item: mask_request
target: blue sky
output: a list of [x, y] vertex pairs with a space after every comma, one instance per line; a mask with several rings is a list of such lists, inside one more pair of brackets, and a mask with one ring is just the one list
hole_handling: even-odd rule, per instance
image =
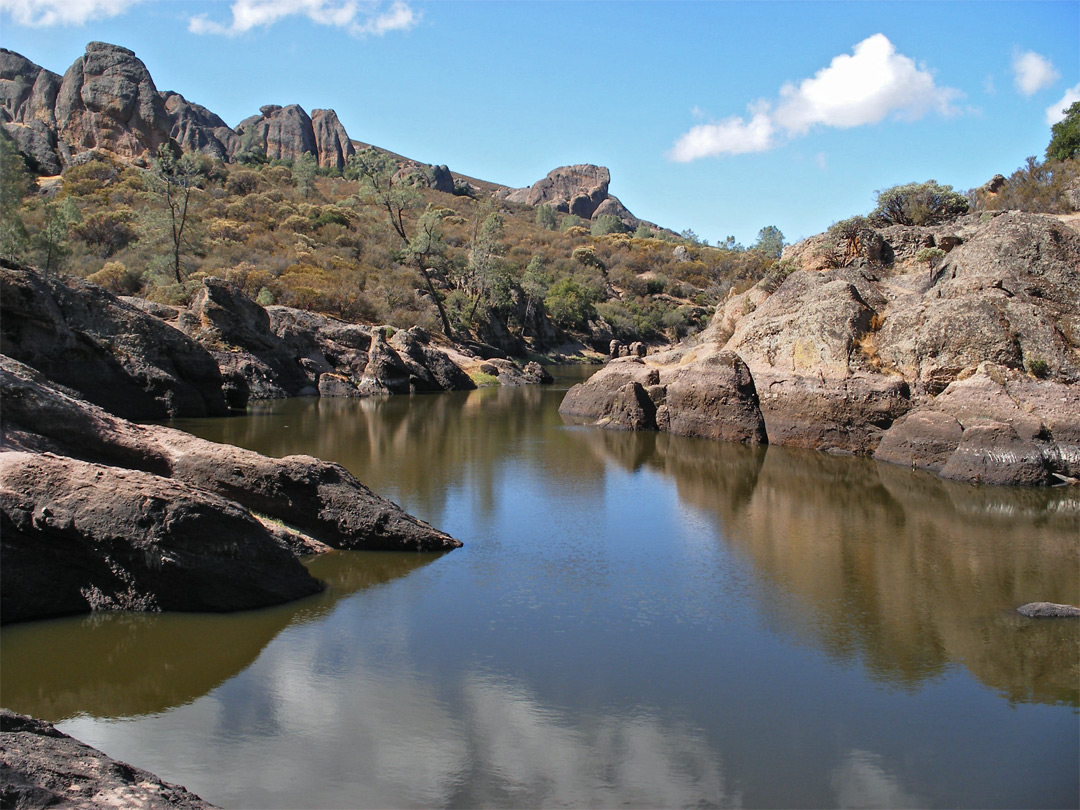
[[1050, 136], [1048, 109], [1080, 94], [1080, 0], [1043, 2], [451, 2], [339, 0], [236, 0], [208, 2], [137, 0], [0, 0], [0, 44], [60, 74], [83, 52], [86, 42], [98, 40], [128, 46], [146, 63], [159, 90], [174, 90], [216, 112], [233, 126], [268, 102], [335, 109], [351, 136], [424, 161], [446, 164], [455, 172], [513, 186], [528, 186], [558, 165], [589, 162], [611, 168], [611, 189], [636, 215], [676, 230], [690, 228], [713, 243], [730, 234], [749, 245], [764, 225], [777, 225], [790, 241], [817, 233], [836, 220], [872, 209], [875, 189], [930, 177], [964, 191], [1043, 153]]

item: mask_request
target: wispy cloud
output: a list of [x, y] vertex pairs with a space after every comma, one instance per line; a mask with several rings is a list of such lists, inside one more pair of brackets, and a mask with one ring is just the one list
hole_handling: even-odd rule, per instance
[[0, 11], [8, 13], [16, 24], [35, 27], [50, 27], [60, 25], [80, 25], [92, 20], [116, 16], [142, 0], [0, 0]]
[[875, 34], [854, 46], [852, 54], [840, 54], [812, 77], [783, 85], [775, 101], [762, 100], [749, 105], [747, 117], [733, 116], [719, 123], [696, 125], [678, 140], [669, 155], [672, 160], [684, 162], [708, 156], [765, 151], [779, 145], [782, 135], [790, 138], [805, 135], [816, 126], [848, 128], [877, 123], [890, 116], [913, 121], [931, 112], [950, 114], [956, 112], [953, 101], [962, 95], [956, 89], [938, 86], [931, 72], [895, 50], [895, 46], [882, 34]]
[[1060, 77], [1060, 73], [1055, 69], [1051, 61], [1045, 57], [1032, 51], [1016, 52], [1013, 59], [1014, 84], [1018, 91], [1026, 96], [1030, 96], [1051, 84]]
[[303, 16], [318, 24], [342, 29], [354, 36], [381, 36], [394, 31], [406, 31], [418, 24], [420, 16], [405, 0], [396, 0], [388, 6], [380, 2], [356, 0], [235, 0], [230, 7], [232, 19], [226, 23], [213, 20], [205, 14], [190, 18], [188, 28], [192, 33], [234, 36], [259, 28], [270, 26], [288, 17]]
[[1080, 100], [1080, 83], [1075, 86], [1067, 89], [1061, 99], [1047, 107], [1045, 120], [1048, 125], [1052, 126], [1065, 118], [1066, 110], [1074, 103]]

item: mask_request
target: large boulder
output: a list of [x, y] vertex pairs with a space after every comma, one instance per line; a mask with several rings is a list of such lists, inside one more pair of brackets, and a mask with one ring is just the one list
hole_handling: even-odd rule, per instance
[[98, 610], [141, 610], [231, 611], [277, 604], [315, 593], [321, 588], [285, 545], [278, 542], [274, 533], [236, 503], [185, 482], [140, 471], [87, 462], [48, 453], [0, 452], [0, 567], [4, 583], [0, 595], [0, 614], [4, 623]]
[[268, 312], [242, 292], [236, 285], [218, 278], [207, 278], [187, 309], [177, 314], [176, 327], [211, 351], [219, 366], [233, 407], [243, 407], [249, 399], [272, 399], [314, 392], [315, 378], [307, 374], [288, 344], [272, 331]]
[[1080, 477], [1080, 390], [1053, 380], [1037, 380], [1013, 370], [985, 362], [972, 376], [953, 382], [940, 395], [898, 420], [884, 435], [874, 455], [880, 461], [929, 470], [945, 477], [991, 484], [1043, 485]]
[[70, 286], [27, 269], [4, 266], [0, 268], [0, 352], [31, 365], [56, 382], [77, 390], [82, 396], [120, 416], [137, 419], [160, 419], [178, 416], [224, 415], [227, 411], [218, 365], [208, 351], [189, 337], [95, 285], [73, 280]]
[[170, 123], [163, 102], [145, 65], [128, 49], [100, 42], [90, 42], [84, 55], [76, 60], [64, 75], [56, 97], [55, 117], [61, 149], [66, 160], [75, 154], [94, 149], [105, 149], [125, 158], [134, 158], [153, 152], [169, 141]]
[[311, 114], [311, 120], [316, 147], [316, 155], [319, 166], [330, 168], [340, 172], [345, 166], [348, 159], [355, 154], [355, 148], [345, 129], [338, 118], [336, 112], [331, 109], [314, 109]]
[[1, 416], [2, 446], [12, 450], [59, 453], [88, 461], [147, 472], [179, 481], [236, 502], [254, 512], [282, 521], [331, 548], [433, 551], [455, 549], [461, 543], [404, 512], [399, 506], [375, 494], [339, 465], [302, 455], [275, 459], [244, 449], [202, 440], [176, 429], [131, 423], [57, 389], [34, 370], [0, 354], [0, 393], [5, 404]]
[[607, 168], [588, 164], [558, 167], [530, 187], [509, 191], [505, 197], [508, 201], [522, 203], [533, 206], [548, 204], [560, 212], [573, 214], [585, 219], [590, 219], [599, 207], [608, 197], [608, 189], [610, 182], [610, 173]]
[[656, 429], [677, 435], [753, 443], [765, 443], [766, 433], [753, 380], [745, 363], [734, 353], [720, 351], [675, 366], [652, 367], [639, 357], [631, 356], [613, 360], [586, 381], [571, 387], [560, 406], [560, 413], [592, 420], [600, 427], [628, 430]]
[[59, 731], [52, 724], [0, 708], [0, 793], [4, 798], [4, 806], [21, 809], [55, 807], [137, 807], [146, 810], [210, 810], [214, 807], [183, 787], [165, 782], [148, 772], [119, 761]]
[[649, 389], [659, 405], [656, 417], [658, 429], [677, 435], [758, 444], [767, 442], [766, 426], [753, 378], [748, 367], [736, 353], [725, 351], [660, 373], [660, 389]]

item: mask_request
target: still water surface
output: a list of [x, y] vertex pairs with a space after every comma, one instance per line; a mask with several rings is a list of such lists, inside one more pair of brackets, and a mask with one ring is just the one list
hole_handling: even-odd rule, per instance
[[309, 564], [330, 585], [324, 594], [279, 608], [232, 615], [106, 615], [12, 626], [2, 631], [2, 702], [13, 709], [58, 721], [61, 729], [225, 807], [1077, 807], [1078, 801], [1080, 630], [1076, 622], [1025, 620], [1013, 610], [1029, 600], [1080, 603], [1080, 491], [977, 488], [863, 460], [642, 434], [611, 433], [565, 423], [556, 410], [570, 378], [553, 386], [358, 401], [292, 400], [261, 406], [242, 418], [177, 423], [196, 434], [277, 455], [308, 453], [341, 462], [372, 487], [467, 544], [448, 555], [333, 553]]

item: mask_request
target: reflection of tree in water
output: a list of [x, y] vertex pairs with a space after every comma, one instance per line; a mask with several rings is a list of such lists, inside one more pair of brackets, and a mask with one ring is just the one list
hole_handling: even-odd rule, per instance
[[663, 434], [649, 438], [595, 430], [586, 443], [599, 456], [633, 469], [642, 463], [673, 476], [682, 501], [716, 517], [723, 536], [749, 557], [758, 572], [790, 599], [762, 599], [769, 620], [780, 632], [802, 634], [841, 660], [861, 656], [871, 673], [893, 684], [913, 687], [961, 662], [982, 681], [1016, 701], [1078, 703], [1080, 640], [1075, 623], [1064, 621], [1034, 622], [1014, 615], [1015, 607], [1030, 601], [1080, 602], [1078, 533], [1080, 529], [1080, 498], [1074, 491], [973, 487], [858, 458], [839, 458], [817, 453], [689, 440]]
[[437, 555], [382, 552], [331, 552], [309, 562], [310, 571], [329, 586], [322, 594], [282, 606], [230, 614], [169, 614], [101, 613], [83, 617], [9, 626], [4, 629], [3, 667], [0, 671], [0, 687], [5, 707], [55, 722], [83, 713], [98, 717], [117, 718], [161, 712], [198, 699], [248, 667], [277, 634], [287, 626], [310, 622], [329, 613], [344, 596], [399, 578], [437, 559]]

